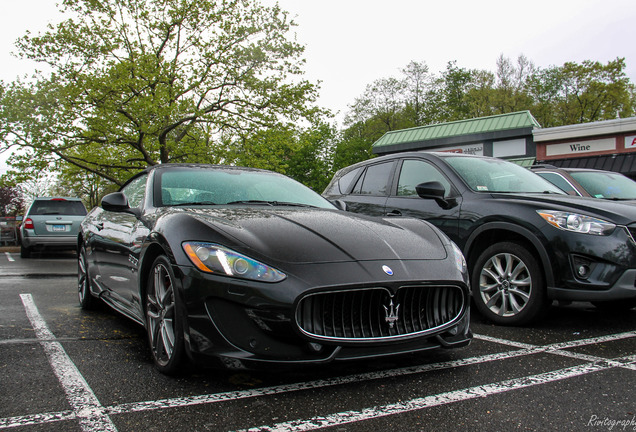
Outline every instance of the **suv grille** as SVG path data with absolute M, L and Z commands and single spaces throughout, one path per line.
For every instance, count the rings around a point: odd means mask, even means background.
M 370 339 L 398 338 L 406 336 L 435 330 L 456 320 L 465 308 L 464 295 L 462 289 L 456 286 L 411 286 L 400 288 L 392 298 L 388 289 L 378 288 L 312 294 L 302 299 L 298 305 L 296 317 L 299 327 L 307 334 L 323 338 L 362 341 Z

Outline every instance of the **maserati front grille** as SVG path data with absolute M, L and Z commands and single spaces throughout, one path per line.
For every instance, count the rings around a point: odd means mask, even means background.
M 377 288 L 316 293 L 304 297 L 299 303 L 296 314 L 297 324 L 305 334 L 322 338 L 361 341 L 373 339 L 401 338 L 406 336 L 434 331 L 457 320 L 463 312 L 466 305 L 464 292 L 459 286 L 407 286 L 397 290 L 395 296 L 391 296 L 390 291 L 384 288 Z

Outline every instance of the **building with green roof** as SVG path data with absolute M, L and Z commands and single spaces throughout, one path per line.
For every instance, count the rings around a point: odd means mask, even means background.
M 444 123 L 388 132 L 373 144 L 372 152 L 381 155 L 399 152 L 420 150 L 435 151 L 446 151 L 498 157 L 508 159 L 517 159 L 524 164 L 531 164 L 534 160 L 536 153 L 533 137 L 533 130 L 542 127 L 528 110 L 512 113 Z

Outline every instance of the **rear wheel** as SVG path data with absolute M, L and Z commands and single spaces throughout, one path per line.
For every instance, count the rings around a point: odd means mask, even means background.
M 98 299 L 91 294 L 90 287 L 90 280 L 88 270 L 88 265 L 86 255 L 86 251 L 83 246 L 78 254 L 78 295 L 81 308 L 86 310 L 93 309 L 97 306 Z
M 523 325 L 537 319 L 547 310 L 546 293 L 542 273 L 536 259 L 527 249 L 520 244 L 513 242 L 501 242 L 488 247 L 478 258 L 473 269 L 472 276 L 473 295 L 476 307 L 486 318 L 498 324 L 509 325 Z
M 146 325 L 150 347 L 155 364 L 159 371 L 166 374 L 173 374 L 178 371 L 184 356 L 184 342 L 182 326 L 177 311 L 177 299 L 175 282 L 176 280 L 170 263 L 167 257 L 159 256 L 153 264 L 150 272 L 146 294 Z
M 21 258 L 30 258 L 31 254 L 31 248 L 29 247 L 25 247 L 25 246 L 21 244 L 20 254 Z

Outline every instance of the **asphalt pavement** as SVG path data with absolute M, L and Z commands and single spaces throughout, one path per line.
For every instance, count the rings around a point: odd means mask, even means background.
M 93 312 L 82 311 L 77 304 L 75 254 L 40 254 L 23 261 L 15 251 L 0 252 L 0 428 L 15 431 L 274 431 L 305 431 L 309 430 L 350 431 L 389 430 L 400 431 L 623 431 L 636 429 L 636 312 L 602 312 L 585 303 L 554 307 L 540 324 L 519 328 L 497 327 L 473 315 L 474 342 L 466 348 L 430 351 L 424 355 L 278 371 L 233 371 L 188 367 L 177 377 L 167 377 L 155 371 L 146 343 L 144 329 L 105 307 Z

